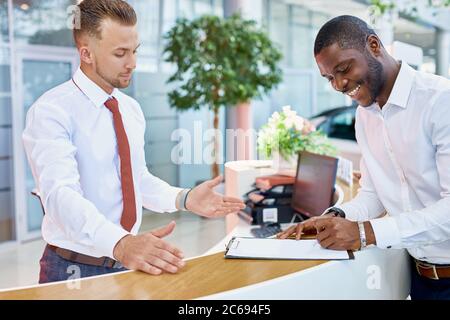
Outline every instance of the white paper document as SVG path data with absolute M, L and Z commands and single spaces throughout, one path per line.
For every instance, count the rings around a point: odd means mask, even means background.
M 260 259 L 275 259 L 298 260 L 343 260 L 354 259 L 352 251 L 345 251 L 331 250 L 322 248 L 316 239 L 308 240 L 279 239 L 259 238 L 234 237 L 229 243 L 225 254 L 225 258 Z

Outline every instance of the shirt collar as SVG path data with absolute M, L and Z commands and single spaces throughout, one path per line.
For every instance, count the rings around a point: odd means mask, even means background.
M 415 70 L 411 67 L 405 62 L 402 62 L 400 69 L 391 92 L 386 105 L 389 104 L 395 105 L 402 108 L 406 108 L 414 80 L 415 74 Z
M 86 95 L 89 100 L 91 100 L 95 107 L 99 108 L 109 99 L 113 96 L 117 98 L 117 93 L 118 89 L 115 87 L 111 95 L 110 95 L 97 85 L 97 84 L 87 77 L 85 73 L 79 68 L 76 71 L 73 76 L 73 80 L 76 86 Z

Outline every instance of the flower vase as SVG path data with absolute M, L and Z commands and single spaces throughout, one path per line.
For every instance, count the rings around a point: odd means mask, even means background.
M 277 174 L 295 177 L 296 173 L 298 157 L 298 154 L 292 155 L 290 155 L 287 159 L 284 157 L 278 152 L 273 152 L 272 156 L 273 164 L 273 168 L 276 170 Z

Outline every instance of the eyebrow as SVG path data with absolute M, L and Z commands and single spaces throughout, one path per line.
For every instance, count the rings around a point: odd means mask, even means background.
M 120 47 L 113 50 L 122 50 L 127 51 L 131 50 L 128 48 Z M 137 50 L 141 45 L 141 43 L 139 43 L 135 49 L 133 51 Z

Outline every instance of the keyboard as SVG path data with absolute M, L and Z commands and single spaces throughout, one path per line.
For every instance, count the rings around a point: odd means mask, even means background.
M 251 233 L 257 238 L 267 238 L 277 234 L 278 233 L 282 231 L 281 227 L 279 223 L 270 223 L 272 224 L 262 225 L 262 226 L 251 229 Z

